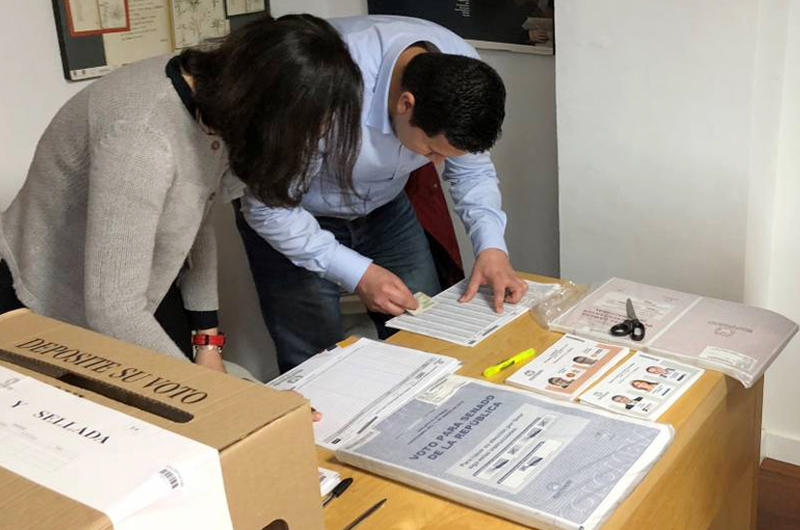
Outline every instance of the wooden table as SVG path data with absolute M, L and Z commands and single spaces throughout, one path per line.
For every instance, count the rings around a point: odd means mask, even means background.
M 748 391 L 737 381 L 715 372 L 708 371 L 660 420 L 675 427 L 675 439 L 663 457 L 606 523 L 602 530 L 755 530 L 758 475 L 760 452 L 763 379 Z M 319 448 L 320 465 L 354 478 L 354 483 L 343 496 L 333 501 L 325 510 L 326 529 L 340 530 L 380 499 L 387 498 L 389 502 L 359 526 L 359 530 L 516 530 L 526 527 L 431 494 L 337 463 L 330 451 Z M 464 364 L 459 374 L 478 378 L 483 369 L 529 347 L 543 351 L 562 335 L 540 328 L 530 314 L 525 314 L 475 347 L 469 348 L 406 332 L 397 333 L 387 342 L 459 358 Z M 501 381 L 514 372 L 510 368 L 494 379 Z M 542 277 L 526 276 L 535 281 L 553 281 Z

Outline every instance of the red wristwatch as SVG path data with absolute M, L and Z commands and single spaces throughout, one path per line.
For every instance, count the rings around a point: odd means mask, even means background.
M 192 336 L 191 343 L 195 348 L 203 346 L 216 346 L 221 351 L 226 341 L 224 333 L 220 333 L 216 335 L 212 335 L 197 333 Z

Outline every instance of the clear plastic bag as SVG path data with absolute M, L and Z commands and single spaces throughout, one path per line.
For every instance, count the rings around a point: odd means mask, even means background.
M 585 297 L 591 290 L 589 285 L 581 284 L 577 284 L 570 281 L 565 281 L 557 292 L 530 309 L 530 311 L 537 323 L 544 328 L 550 329 L 551 323 L 573 307 Z

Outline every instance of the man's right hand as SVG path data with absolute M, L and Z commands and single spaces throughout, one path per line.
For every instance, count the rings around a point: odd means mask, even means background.
M 397 316 L 403 314 L 406 309 L 414 309 L 418 308 L 418 302 L 408 288 L 400 278 L 388 270 L 372 263 L 369 266 L 356 287 L 356 292 L 370 311 L 386 313 Z

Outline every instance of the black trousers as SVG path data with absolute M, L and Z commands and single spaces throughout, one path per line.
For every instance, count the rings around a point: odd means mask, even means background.
M 180 291 L 176 283 L 173 283 L 163 300 L 156 310 L 154 316 L 164 330 L 189 359 L 193 358 L 191 340 L 192 326 L 187 312 L 184 307 Z M 0 260 L 0 314 L 25 307 L 17 297 L 13 287 L 13 280 L 10 270 L 4 261 Z

